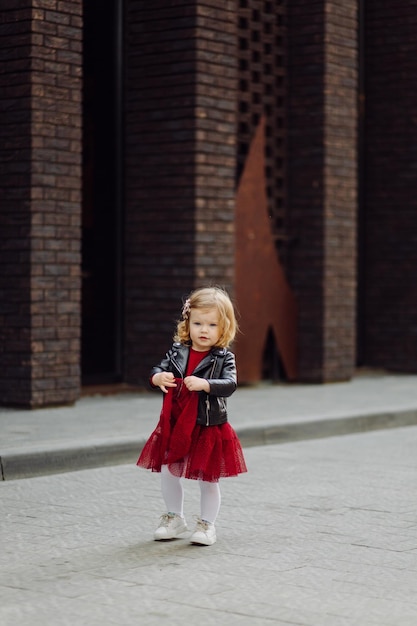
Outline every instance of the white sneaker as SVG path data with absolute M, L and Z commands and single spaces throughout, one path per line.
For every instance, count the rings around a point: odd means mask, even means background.
M 154 540 L 166 540 L 173 539 L 187 531 L 188 529 L 186 522 L 184 518 L 176 514 L 172 513 L 168 513 L 161 516 L 159 525 L 154 534 Z
M 190 542 L 194 544 L 205 545 L 207 546 L 212 545 L 216 542 L 216 533 L 214 524 L 204 521 L 197 517 L 197 522 L 195 530 L 190 539 Z

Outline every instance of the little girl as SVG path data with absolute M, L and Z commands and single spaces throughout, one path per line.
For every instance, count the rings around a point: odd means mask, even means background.
M 240 443 L 235 432 L 227 420 L 226 398 L 236 390 L 237 376 L 234 354 L 227 349 L 235 337 L 237 326 L 233 306 L 227 293 L 216 287 L 197 289 L 189 295 L 182 309 L 182 318 L 178 323 L 173 345 L 159 365 L 152 369 L 150 379 L 152 386 L 159 387 L 164 393 L 161 415 L 157 426 L 146 443 L 136 465 L 161 473 L 161 486 L 167 512 L 161 516 L 160 524 L 153 535 L 155 540 L 173 539 L 188 530 L 183 511 L 184 495 L 181 477 L 200 481 L 201 509 L 195 530 L 190 539 L 192 544 L 211 545 L 216 542 L 215 522 L 220 509 L 221 497 L 219 483 L 221 477 L 235 476 L 247 470 Z

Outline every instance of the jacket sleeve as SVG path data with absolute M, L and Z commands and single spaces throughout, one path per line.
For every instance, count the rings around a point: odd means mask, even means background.
M 237 373 L 234 354 L 228 351 L 225 355 L 223 365 L 218 378 L 208 379 L 210 386 L 210 391 L 209 395 L 224 397 L 228 397 L 233 394 L 237 387 Z
M 172 347 L 166 354 L 165 356 L 159 364 L 154 366 L 151 370 L 149 376 L 149 384 L 152 389 L 158 388 L 152 384 L 152 378 L 156 373 L 172 371 L 171 364 L 171 357 L 173 350 Z

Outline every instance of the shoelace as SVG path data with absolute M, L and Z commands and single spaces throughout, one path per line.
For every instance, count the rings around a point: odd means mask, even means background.
M 175 516 L 167 514 L 165 514 L 160 517 L 160 526 L 168 526 L 170 520 L 174 519 Z
M 201 531 L 205 532 L 208 530 L 209 526 L 210 525 L 206 522 L 205 522 L 199 518 L 197 520 L 196 527 L 196 531 Z

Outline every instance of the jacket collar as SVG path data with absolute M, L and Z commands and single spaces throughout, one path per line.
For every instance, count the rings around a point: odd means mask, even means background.
M 206 356 L 223 356 L 226 354 L 227 350 L 226 348 L 217 347 L 213 347 L 210 351 L 209 355 Z M 175 342 L 173 345 L 175 349 L 179 350 L 180 351 L 184 351 L 184 352 L 189 350 L 191 346 L 179 343 L 180 342 Z

